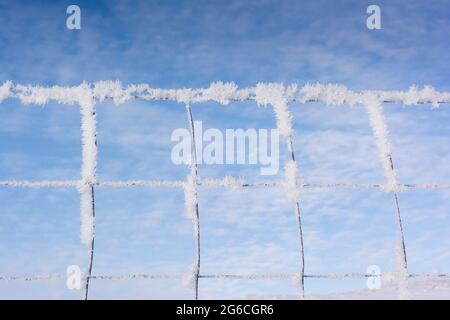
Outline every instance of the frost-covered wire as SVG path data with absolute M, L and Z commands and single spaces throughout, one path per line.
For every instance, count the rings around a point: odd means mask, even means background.
M 277 121 L 277 128 L 281 137 L 284 138 L 288 147 L 289 160 L 285 165 L 285 180 L 282 185 L 286 191 L 288 199 L 294 203 L 300 247 L 300 274 L 296 277 L 300 293 L 301 297 L 304 297 L 304 282 L 305 260 L 301 213 L 299 201 L 299 190 L 297 182 L 297 165 L 293 145 L 292 115 L 288 107 L 289 99 L 297 92 L 297 86 L 293 85 L 286 88 L 280 84 L 269 84 L 259 83 L 254 90 L 255 98 L 256 103 L 261 106 L 272 106 L 274 111 L 275 117 Z
M 271 99 L 279 93 L 275 90 L 271 93 L 261 93 L 262 85 L 240 89 L 234 82 L 214 82 L 209 87 L 201 88 L 166 89 L 154 88 L 147 84 L 133 84 L 125 86 L 119 81 L 101 81 L 90 84 L 84 83 L 79 86 L 69 87 L 55 86 L 49 87 L 14 84 L 9 80 L 0 85 L 0 102 L 9 98 L 19 99 L 24 104 L 36 104 L 41 105 L 52 101 L 65 104 L 74 104 L 78 103 L 83 88 L 87 86 L 92 90 L 94 100 L 101 102 L 107 99 L 112 100 L 117 104 L 122 104 L 134 99 L 149 100 L 170 100 L 180 102 L 189 101 L 190 104 L 214 101 L 225 106 L 233 101 L 260 100 L 264 96 Z M 311 102 L 322 102 L 328 105 L 363 105 L 367 94 L 375 96 L 377 100 L 384 103 L 389 102 L 407 105 L 416 105 L 429 104 L 434 107 L 450 103 L 450 92 L 441 92 L 430 86 L 425 86 L 421 88 L 417 86 L 412 86 L 406 91 L 353 91 L 342 85 L 332 84 L 309 83 L 302 86 L 295 84 L 287 86 L 288 102 L 306 103 Z M 273 89 L 281 84 L 263 84 L 264 89 Z
M 81 240 L 85 245 L 90 246 L 94 235 L 94 218 L 93 213 L 94 209 L 93 198 L 93 186 L 96 181 L 97 152 L 96 131 L 96 126 L 95 103 L 92 97 L 91 90 L 86 86 L 84 88 L 85 92 L 79 101 L 80 105 L 81 120 L 82 154 L 81 179 L 82 183 L 79 187 L 81 195 L 81 222 L 82 226 L 81 231 Z
M 182 278 L 194 280 L 195 292 L 198 299 L 198 279 L 205 276 L 200 275 L 200 227 L 198 209 L 198 188 L 224 187 L 234 190 L 251 187 L 284 188 L 289 198 L 295 203 L 301 248 L 302 267 L 301 272 L 285 276 L 301 282 L 303 293 L 304 278 L 316 276 L 304 274 L 304 252 L 299 197 L 302 188 L 352 188 L 359 189 L 376 188 L 393 193 L 401 236 L 400 257 L 398 276 L 407 284 L 408 278 L 403 230 L 398 202 L 397 193 L 407 189 L 450 189 L 450 184 L 399 184 L 396 178 L 388 136 L 388 131 L 380 104 L 389 102 L 407 105 L 418 105 L 429 104 L 434 108 L 450 103 L 450 93 L 438 91 L 430 86 L 418 87 L 413 85 L 408 91 L 353 91 L 342 85 L 328 84 L 285 85 L 274 83 L 259 84 L 254 87 L 240 88 L 233 82 L 215 82 L 205 88 L 160 89 L 151 87 L 147 84 L 133 84 L 124 87 L 120 81 L 101 81 L 91 84 L 84 82 L 77 86 L 70 87 L 54 86 L 50 87 L 21 85 L 7 81 L 0 85 L 0 103 L 7 99 L 19 99 L 23 105 L 42 105 L 52 102 L 63 104 L 79 105 L 82 119 L 82 155 L 81 180 L 44 180 L 40 181 L 12 180 L 0 181 L 1 187 L 32 188 L 78 188 L 80 193 L 81 241 L 89 247 L 90 260 L 86 280 L 86 299 L 88 294 L 89 279 L 108 279 L 116 276 L 92 276 L 94 241 L 94 218 L 95 214 L 94 187 L 118 187 L 179 188 L 184 189 L 186 214 L 193 220 L 194 232 L 197 242 L 197 261 Z M 119 105 L 134 99 L 151 100 L 170 100 L 185 104 L 188 112 L 193 145 L 191 172 L 186 181 L 152 180 L 110 181 L 96 181 L 96 169 L 97 159 L 95 102 L 102 102 L 108 99 Z M 269 105 L 273 107 L 280 135 L 286 139 L 290 158 L 285 165 L 285 176 L 283 181 L 265 181 L 247 182 L 241 178 L 226 177 L 222 179 L 200 179 L 198 175 L 195 149 L 195 135 L 190 104 L 213 101 L 225 106 L 234 101 L 254 101 L 259 105 Z M 386 184 L 320 183 L 307 183 L 297 179 L 297 165 L 293 148 L 292 116 L 287 105 L 291 103 L 307 103 L 320 102 L 333 106 L 345 105 L 366 107 L 375 137 L 386 180 Z M 36 280 L 44 279 L 48 276 L 36 276 Z M 134 275 L 139 278 L 152 275 Z M 275 278 L 281 275 L 265 275 Z M 1 281 L 9 278 L 0 276 Z M 252 274 L 242 277 L 252 278 Z M 234 275 L 221 275 L 226 278 Z
M 184 188 L 185 208 L 187 217 L 192 220 L 194 235 L 196 242 L 196 261 L 189 268 L 187 274 L 183 279 L 185 284 L 193 284 L 195 298 L 197 301 L 199 294 L 199 277 L 201 262 L 201 246 L 200 229 L 199 210 L 197 189 L 198 181 L 198 167 L 197 158 L 196 137 L 193 117 L 191 108 L 188 99 L 186 98 L 182 100 L 185 104 L 191 137 L 191 151 L 190 172 L 185 183 Z
M 96 182 L 97 152 L 96 127 L 96 120 L 95 103 L 91 89 L 86 84 L 79 89 L 84 91 L 80 97 L 78 102 L 80 106 L 81 120 L 82 152 L 81 180 L 82 184 L 79 186 L 80 198 L 81 234 L 81 240 L 89 249 L 89 259 L 86 282 L 85 283 L 85 299 L 89 298 L 88 297 L 90 278 L 93 266 L 94 250 L 95 203 L 94 196 L 94 186 Z
M 226 176 L 225 178 L 211 179 L 199 179 L 197 183 L 197 188 L 223 188 L 238 191 L 244 188 L 282 188 L 286 185 L 286 180 L 276 181 L 248 181 L 241 177 L 236 177 Z M 178 180 L 126 180 L 124 181 L 96 181 L 95 186 L 102 188 L 125 188 L 130 187 L 183 189 L 186 181 Z M 78 188 L 84 183 L 80 180 L 42 180 L 38 181 L 22 180 L 0 180 L 0 187 L 23 188 L 39 189 L 40 188 Z M 341 188 L 348 189 L 378 189 L 385 190 L 385 184 L 379 184 L 343 183 L 310 183 L 297 180 L 297 186 L 300 190 L 304 188 L 323 189 L 337 189 Z M 442 184 L 421 183 L 417 184 L 398 184 L 398 190 L 403 191 L 410 189 L 434 189 L 441 190 L 450 189 L 450 184 Z
M 200 274 L 198 278 L 207 279 L 231 279 L 254 280 L 291 280 L 299 274 L 294 273 L 266 273 L 244 274 L 232 274 L 220 273 L 218 274 Z M 130 280 L 137 279 L 160 280 L 177 280 L 182 279 L 188 274 L 150 274 L 141 273 L 137 274 L 100 275 L 93 274 L 89 278 L 97 280 Z M 377 275 L 361 273 L 327 274 L 305 274 L 303 278 L 336 280 L 355 279 L 361 279 L 379 277 L 387 281 L 395 281 L 395 276 L 392 272 L 388 272 Z M 65 274 L 49 274 L 45 275 L 17 276 L 0 276 L 0 281 L 21 281 L 25 282 L 32 281 L 64 280 L 69 277 Z M 414 278 L 426 280 L 442 279 L 446 279 L 450 280 L 450 275 L 442 273 L 415 273 L 406 275 L 409 278 Z
M 396 218 L 399 236 L 399 241 L 396 250 L 397 263 L 396 266 L 396 271 L 399 288 L 399 296 L 403 298 L 407 297 L 407 273 L 407 258 L 404 231 L 399 203 L 397 194 L 400 190 L 397 180 L 393 162 L 391 146 L 389 139 L 389 133 L 385 117 L 384 117 L 380 101 L 373 95 L 366 95 L 365 100 L 366 109 L 369 115 L 369 119 L 375 139 L 380 160 L 382 164 L 384 173 L 387 182 L 383 188 L 387 192 L 391 192 L 393 196 L 395 214 Z
M 54 180 L 28 181 L 27 180 L 4 180 L 0 182 L 0 186 L 6 187 L 21 188 L 34 188 L 36 189 L 41 188 L 78 188 L 80 184 L 80 180 L 60 180 L 62 181 Z
M 183 188 L 185 181 L 157 180 L 129 180 L 127 181 L 97 181 L 95 185 L 98 187 L 111 187 L 115 188 L 132 187 L 159 188 Z
M 380 102 L 373 96 L 367 96 L 365 105 L 369 115 L 369 121 L 373 131 L 380 160 L 382 164 L 384 173 L 386 180 L 385 190 L 388 192 L 398 191 L 398 185 L 395 171 L 392 164 L 392 156 L 391 145 L 389 139 L 389 133 L 385 119 L 382 111 Z

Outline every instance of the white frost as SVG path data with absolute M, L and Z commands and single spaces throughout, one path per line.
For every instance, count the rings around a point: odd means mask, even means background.
M 394 274 L 397 286 L 399 297 L 399 299 L 410 299 L 410 293 L 408 287 L 408 280 L 409 276 L 405 262 L 404 258 L 403 245 L 401 239 L 398 239 L 396 246 L 396 266 Z
M 194 263 L 189 266 L 187 272 L 182 275 L 181 280 L 182 285 L 187 288 L 191 289 L 195 287 L 195 285 L 198 273 L 197 265 Z
M 234 190 L 240 190 L 243 186 L 245 183 L 244 179 L 240 177 L 238 178 L 233 177 L 229 176 L 227 176 L 222 179 L 209 179 L 201 180 L 201 186 L 210 187 L 221 187 L 228 188 Z
M 292 116 L 287 106 L 288 98 L 285 92 L 285 87 L 281 84 L 270 84 L 258 83 L 254 91 L 256 103 L 259 105 L 265 106 L 270 105 L 273 107 L 277 121 L 277 127 L 281 136 L 288 139 L 292 134 Z
M 197 188 L 196 177 L 193 170 L 192 173 L 188 176 L 186 181 L 184 185 L 184 195 L 185 211 L 186 217 L 192 220 L 193 227 L 194 231 L 194 235 L 197 237 L 198 233 L 197 224 L 198 226 L 197 215 Z
M 306 84 L 300 91 L 303 95 L 300 101 L 304 103 L 310 101 L 319 101 L 332 106 L 342 105 L 346 103 L 350 105 L 356 104 L 359 100 L 359 95 L 354 93 L 345 87 L 345 86 L 333 84 L 327 84 L 325 85 L 317 83 L 318 84 Z
M 48 103 L 52 100 L 64 104 L 74 104 L 78 102 L 82 97 L 82 93 L 84 92 L 84 88 L 89 87 L 85 82 L 79 86 L 75 87 L 64 87 L 56 86 L 50 87 L 34 86 L 30 86 L 16 85 L 14 89 L 16 95 L 21 101 L 24 105 L 34 104 L 37 105 L 43 105 Z
M 82 142 L 82 159 L 81 174 L 82 184 L 79 188 L 81 196 L 80 206 L 81 226 L 81 242 L 90 247 L 90 245 L 94 236 L 94 209 L 92 187 L 96 181 L 97 150 L 96 139 L 96 128 L 95 105 L 94 101 L 92 97 L 92 93 L 87 85 L 83 88 L 83 94 L 79 102 L 80 104 L 81 120 Z
M 79 187 L 80 197 L 80 212 L 81 224 L 80 235 L 82 243 L 89 247 L 90 247 L 92 241 L 94 236 L 94 220 L 93 211 L 92 192 L 92 188 L 88 185 L 84 185 L 81 187 Z
M 254 100 L 261 105 L 273 104 L 277 100 L 293 100 L 303 103 L 313 101 L 318 101 L 330 105 L 359 105 L 364 104 L 365 95 L 372 95 L 382 102 L 387 101 L 408 105 L 429 104 L 436 108 L 443 103 L 450 103 L 450 92 L 440 92 L 429 86 L 419 87 L 411 86 L 408 91 L 353 91 L 342 85 L 330 84 L 307 84 L 299 89 L 295 84 L 289 86 L 285 89 L 283 85 L 275 83 L 260 83 L 255 87 L 239 88 L 234 82 L 214 82 L 207 88 L 195 88 L 173 89 L 152 88 L 147 84 L 132 84 L 124 88 L 120 81 L 98 81 L 91 86 L 84 83 L 79 86 L 71 87 L 54 86 L 50 87 L 22 85 L 14 85 L 10 80 L 0 85 L 0 102 L 7 98 L 19 98 L 23 104 L 35 104 L 40 105 L 48 103 L 52 100 L 59 103 L 72 104 L 78 102 L 80 89 L 86 86 L 92 87 L 94 99 L 100 101 L 111 98 L 117 105 L 132 99 L 155 100 L 172 100 L 172 101 L 197 103 L 209 101 L 215 101 L 225 105 L 232 101 Z
M 387 192 L 395 191 L 399 191 L 395 172 L 392 164 L 391 151 L 391 146 L 389 140 L 389 133 L 380 103 L 375 96 L 367 96 L 365 100 L 365 105 L 369 115 L 369 119 L 374 135 L 379 155 L 380 160 L 382 164 L 384 173 L 386 179 L 386 183 L 383 189 Z
M 112 99 L 116 104 L 120 104 L 125 102 L 131 99 L 130 91 L 134 88 L 128 88 L 124 90 L 120 81 L 99 81 L 94 84 L 93 95 L 96 99 L 101 102 L 108 98 Z
M 291 160 L 286 163 L 285 168 L 285 186 L 288 198 L 292 201 L 294 202 L 298 201 L 299 195 L 299 191 L 300 191 L 297 185 L 297 167 L 296 162 Z
M 235 83 L 232 82 L 224 83 L 220 81 L 219 82 L 215 82 L 211 84 L 209 88 L 203 90 L 202 93 L 201 98 L 198 99 L 198 101 L 215 101 L 221 104 L 226 105 L 230 103 L 230 100 L 234 98 L 238 87 Z
M 4 100 L 10 97 L 11 93 L 11 88 L 12 90 L 13 85 L 11 81 L 6 81 L 5 83 L 0 86 L 0 103 Z
M 296 273 L 292 276 L 292 280 L 294 287 L 298 288 L 301 292 L 301 295 L 299 296 L 303 297 L 304 296 L 304 292 L 303 291 L 304 285 L 302 275 L 301 273 Z
M 0 186 L 6 186 L 20 188 L 50 188 L 54 187 L 59 188 L 70 188 L 79 186 L 79 180 L 59 180 L 55 181 L 49 180 L 33 181 L 23 180 L 17 181 L 19 180 L 7 180 L 5 181 L 0 181 Z

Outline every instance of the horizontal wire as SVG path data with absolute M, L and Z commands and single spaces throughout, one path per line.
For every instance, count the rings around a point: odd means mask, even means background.
M 168 97 L 164 98 L 156 97 L 152 97 L 141 95 L 138 96 L 133 94 L 132 98 L 138 100 L 166 101 L 176 101 L 175 99 Z M 300 98 L 288 98 L 287 101 L 289 103 L 297 103 L 299 104 L 325 102 L 321 99 L 307 99 L 307 100 Z M 441 100 L 436 102 L 429 100 L 417 101 L 413 103 L 417 105 L 422 105 L 436 103 L 440 105 L 445 104 L 450 104 L 450 99 L 446 100 Z M 232 102 L 241 102 L 256 101 L 256 97 L 247 97 L 245 98 L 230 98 L 229 101 Z M 387 99 L 380 101 L 384 104 L 402 104 L 405 102 L 401 99 Z M 342 104 L 352 104 L 355 102 L 353 101 L 342 100 Z M 201 103 L 209 101 L 205 100 L 196 101 L 195 99 L 191 102 L 196 103 Z M 114 97 L 106 96 L 105 99 L 114 100 Z
M 267 181 L 245 182 L 239 179 L 230 182 L 230 177 L 223 179 L 210 179 L 200 180 L 197 186 L 207 188 L 228 188 L 233 189 L 258 187 L 275 188 L 280 188 L 284 186 L 284 181 Z M 178 180 L 131 180 L 127 181 L 103 181 L 95 182 L 93 186 L 100 187 L 110 187 L 114 188 L 133 187 L 158 188 L 183 188 L 185 182 Z M 76 188 L 82 185 L 82 180 L 43 180 L 39 181 L 19 180 L 0 180 L 0 187 L 25 188 Z M 339 188 L 362 189 L 384 189 L 384 184 L 369 184 L 347 183 L 298 183 L 298 188 L 309 188 L 328 189 Z M 409 184 L 397 184 L 398 189 L 450 189 L 450 184 L 439 184 L 427 183 Z
M 25 88 L 16 87 L 8 88 L 8 98 L 18 98 L 27 103 L 47 103 L 50 98 L 65 103 L 73 103 L 81 99 L 70 90 L 76 88 L 59 88 L 54 92 L 38 92 L 47 89 L 40 87 L 29 87 Z M 450 94 L 446 92 L 434 92 L 434 96 L 429 98 L 410 91 L 411 96 L 415 96 L 414 102 L 407 96 L 408 92 L 370 91 L 365 91 L 364 94 L 375 94 L 382 103 L 431 104 L 435 107 L 439 104 L 450 103 Z M 94 96 L 97 100 L 110 99 L 116 101 L 128 97 L 120 95 L 128 94 L 129 99 L 158 100 L 171 100 L 180 102 L 180 95 L 173 90 L 153 89 L 147 86 L 147 89 L 133 92 L 126 92 L 121 88 L 118 97 L 105 95 Z M 228 178 L 198 181 L 198 186 L 208 188 L 218 187 L 234 189 L 256 187 L 275 188 L 285 186 L 285 181 L 270 181 L 246 182 L 241 179 Z M 83 180 L 45 180 L 39 181 L 17 180 L 5 180 L 0 182 L 0 187 L 29 188 L 79 188 L 83 186 Z M 92 184 L 97 187 L 112 187 L 116 188 L 129 187 L 164 188 L 183 188 L 186 182 L 182 181 L 158 180 L 132 180 L 128 181 L 102 181 Z M 187 98 L 193 103 L 199 103 L 213 100 L 220 101 L 258 101 L 258 97 L 254 93 L 250 87 L 230 94 L 226 97 L 204 94 L 210 89 L 192 89 L 195 94 Z M 211 279 L 271 280 L 283 280 L 294 279 L 300 275 L 296 273 L 270 273 L 266 274 L 212 274 L 198 275 L 198 278 Z M 326 90 L 321 94 L 315 96 L 319 97 L 311 99 L 307 97 L 300 98 L 290 97 L 288 102 L 301 103 L 323 102 L 327 104 L 361 104 L 361 93 L 346 91 L 347 97 L 343 99 L 336 97 L 329 101 Z M 314 188 L 325 189 L 340 188 L 363 189 L 385 189 L 385 184 L 326 183 L 305 183 L 297 181 L 297 188 Z M 88 279 L 104 280 L 159 279 L 180 279 L 184 275 L 127 274 L 129 275 L 89 275 Z M 337 280 L 342 279 L 361 279 L 375 277 L 383 277 L 383 275 L 378 275 L 359 273 L 350 273 L 346 274 L 309 274 L 302 275 L 307 278 Z M 50 274 L 48 275 L 20 276 L 0 276 L 0 281 L 28 281 L 51 280 L 63 280 L 69 277 L 63 274 Z M 450 189 L 450 184 L 397 184 L 398 190 L 413 189 Z M 443 274 L 410 274 L 408 277 L 442 278 L 450 276 Z M 89 85 L 88 89 L 94 93 L 95 86 Z M 333 93 L 334 88 L 328 93 Z
M 78 102 L 86 95 L 91 95 L 94 100 L 101 102 L 107 99 L 112 100 L 117 104 L 124 103 L 132 99 L 150 101 L 168 101 L 198 103 L 213 101 L 224 104 L 235 101 L 249 101 L 264 102 L 266 95 L 260 96 L 261 89 L 279 88 L 285 96 L 288 103 L 298 103 L 302 104 L 316 102 L 322 102 L 328 105 L 363 105 L 366 97 L 374 97 L 383 103 L 398 103 L 408 105 L 414 105 L 431 104 L 434 108 L 441 104 L 450 104 L 450 92 L 442 91 L 436 91 L 433 87 L 427 86 L 420 88 L 413 86 L 407 91 L 389 91 L 373 90 L 353 91 L 344 86 L 331 84 L 306 84 L 302 86 L 293 85 L 286 87 L 273 83 L 259 84 L 254 87 L 240 88 L 232 82 L 227 83 L 217 82 L 213 83 L 207 88 L 193 88 L 171 89 L 153 88 L 147 84 L 130 85 L 124 88 L 119 81 L 101 81 L 91 84 L 84 82 L 80 85 L 71 87 L 52 86 L 48 87 L 38 86 L 25 86 L 8 81 L 0 85 L 2 93 L 1 99 L 16 98 L 25 104 L 45 104 L 53 100 L 59 103 L 74 104 Z
M 299 275 L 296 273 L 267 273 L 265 274 L 200 274 L 198 278 L 207 279 L 229 279 L 252 280 L 291 280 Z M 91 275 L 89 279 L 104 280 L 130 280 L 137 279 L 160 280 L 175 280 L 180 279 L 184 276 L 181 274 L 126 274 L 124 275 Z M 389 273 L 381 274 L 347 273 L 345 274 L 305 274 L 304 278 L 336 280 L 351 279 L 361 279 L 377 277 L 386 277 L 391 275 Z M 66 280 L 69 276 L 62 274 L 49 274 L 47 275 L 21 276 L 0 276 L 0 281 L 22 281 L 26 282 L 31 281 L 60 280 Z M 444 274 L 425 274 L 410 274 L 409 278 L 424 278 L 435 279 L 450 278 L 450 275 Z
M 182 188 L 185 182 L 176 180 L 131 180 L 129 181 L 109 181 L 97 182 L 95 185 L 99 187 L 111 187 L 115 188 L 128 187 L 136 187 L 159 188 Z
M 26 188 L 75 188 L 79 186 L 81 182 L 80 180 L 43 180 L 39 181 L 19 180 L 0 180 L 0 186 L 3 187 Z

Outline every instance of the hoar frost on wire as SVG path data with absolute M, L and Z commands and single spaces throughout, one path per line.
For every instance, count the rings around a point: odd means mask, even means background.
M 220 81 L 211 84 L 208 88 L 202 90 L 202 95 L 197 99 L 200 101 L 215 101 L 223 105 L 228 105 L 235 96 L 238 88 L 234 82 L 230 82 L 224 83 Z
M 187 88 L 182 88 L 184 89 L 179 89 L 174 91 L 175 99 L 177 102 L 182 103 L 186 105 L 189 105 L 195 93 L 193 89 Z
M 194 231 L 194 235 L 197 235 L 198 230 L 197 229 L 197 211 L 196 213 L 197 205 L 197 186 L 195 174 L 191 173 L 188 177 L 184 185 L 184 198 L 186 214 L 186 217 L 192 220 Z
M 94 217 L 92 214 L 93 207 L 92 198 L 92 188 L 88 185 L 84 185 L 79 187 L 80 197 L 80 208 L 81 228 L 80 230 L 82 243 L 86 245 L 86 246 L 90 246 L 94 235 Z
M 302 274 L 300 273 L 296 273 L 292 275 L 291 279 L 292 279 L 293 286 L 301 290 L 301 296 L 303 296 L 303 281 Z
M 13 85 L 11 81 L 6 81 L 5 83 L 0 86 L 0 103 L 4 100 L 10 97 L 11 93 L 11 88 L 12 90 Z
M 285 168 L 285 186 L 287 193 L 288 198 L 293 201 L 298 201 L 299 195 L 299 190 L 297 186 L 297 167 L 296 162 L 291 160 L 286 163 Z
M 366 94 L 373 94 L 381 101 L 387 101 L 412 105 L 431 103 L 434 107 L 438 107 L 440 103 L 450 103 L 450 92 L 439 92 L 429 85 L 422 88 L 415 86 L 410 87 L 408 91 L 369 91 L 355 92 L 342 85 L 332 84 L 306 84 L 298 91 L 296 85 L 291 85 L 285 90 L 281 84 L 259 84 L 255 87 L 239 89 L 233 82 L 224 83 L 219 81 L 213 83 L 207 88 L 173 89 L 152 88 L 147 84 L 128 85 L 125 89 L 119 81 L 99 81 L 90 86 L 85 83 L 75 87 L 66 87 L 58 86 L 48 87 L 38 86 L 14 85 L 11 81 L 7 81 L 0 86 L 0 101 L 6 98 L 18 98 L 25 104 L 36 104 L 41 105 L 53 100 L 60 103 L 76 103 L 79 97 L 77 92 L 80 87 L 87 86 L 92 87 L 95 99 L 101 101 L 108 99 L 113 99 L 115 103 L 119 104 L 134 98 L 139 98 L 145 100 L 164 100 L 181 101 L 180 97 L 186 90 L 190 91 L 189 101 L 194 102 L 216 101 L 225 105 L 234 99 L 239 101 L 255 99 L 260 104 L 270 104 L 276 96 L 280 97 L 281 92 L 288 100 L 292 99 L 304 103 L 310 101 L 320 101 L 330 105 L 347 105 L 364 104 L 364 98 Z M 302 95 L 295 96 L 296 92 Z
M 213 187 L 221 187 L 228 188 L 232 190 L 240 190 L 246 181 L 241 177 L 237 178 L 231 176 L 227 176 L 222 179 L 209 179 L 201 180 L 200 183 L 202 186 Z
M 432 86 L 426 85 L 421 89 L 418 86 L 414 85 L 409 88 L 409 91 L 377 91 L 378 94 L 383 101 L 398 101 L 406 105 L 417 105 L 423 103 L 431 103 L 434 108 L 439 107 L 440 103 L 448 102 L 450 98 L 450 93 L 446 92 L 439 92 L 435 90 Z
M 389 133 L 384 116 L 382 111 L 381 104 L 376 97 L 369 95 L 365 99 L 365 105 L 369 115 L 369 119 L 374 135 L 380 159 L 383 167 L 383 171 L 386 179 L 386 183 L 383 189 L 388 192 L 391 191 L 400 191 L 398 185 L 395 172 L 392 166 L 391 153 L 391 146 L 389 140 Z
M 131 92 L 135 89 L 132 87 L 128 87 L 127 89 L 123 89 L 122 85 L 120 81 L 99 81 L 94 84 L 93 95 L 97 99 L 101 102 L 108 98 L 111 98 L 117 104 L 123 103 L 131 99 Z
M 292 136 L 292 116 L 287 106 L 288 101 L 287 92 L 291 93 L 291 91 L 296 91 L 296 86 L 291 86 L 286 91 L 282 84 L 272 84 L 258 83 L 254 91 L 256 103 L 259 105 L 265 106 L 270 105 L 273 107 L 277 121 L 277 127 L 281 136 L 286 138 Z
M 408 288 L 408 280 L 409 276 L 405 262 L 403 247 L 403 243 L 400 237 L 396 242 L 396 258 L 395 277 L 397 284 L 399 299 L 410 299 L 410 294 Z
M 89 246 L 91 243 L 94 236 L 94 230 L 93 201 L 92 187 L 96 180 L 97 151 L 96 140 L 96 129 L 95 106 L 91 90 L 86 86 L 85 92 L 82 98 L 79 102 L 82 121 L 81 127 L 82 135 L 82 160 L 81 173 L 82 185 L 78 188 L 81 195 L 80 205 L 81 227 L 81 239 L 83 243 Z
M 197 278 L 198 272 L 197 265 L 194 263 L 189 266 L 187 272 L 184 273 L 181 278 L 181 282 L 184 287 L 189 288 L 191 289 L 195 287 L 195 283 Z
M 78 102 L 84 98 L 84 93 L 89 89 L 89 85 L 85 82 L 80 85 L 75 87 L 65 87 L 55 86 L 51 87 L 33 86 L 15 85 L 16 92 L 16 96 L 20 99 L 23 104 L 27 105 L 31 104 L 42 105 L 46 104 L 53 100 L 59 103 L 66 104 L 74 104 Z
M 30 181 L 24 180 L 16 181 L 18 180 L 7 180 L 5 181 L 1 181 L 1 185 L 23 188 L 52 188 L 50 187 L 66 188 L 79 187 L 79 180 L 58 180 L 54 181 L 50 180 Z
M 320 101 L 328 105 L 334 106 L 346 104 L 353 105 L 358 102 L 359 95 L 351 91 L 344 86 L 340 85 L 332 84 L 327 84 L 325 85 L 317 83 L 315 84 L 306 84 L 303 88 L 299 89 L 302 96 L 301 100 L 303 103 L 309 101 Z

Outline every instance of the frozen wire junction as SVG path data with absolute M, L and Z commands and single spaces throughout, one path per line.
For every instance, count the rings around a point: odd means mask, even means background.
M 29 188 L 77 188 L 80 194 L 80 228 L 81 242 L 88 247 L 87 266 L 84 275 L 84 298 L 88 298 L 90 280 L 135 279 L 179 279 L 185 284 L 193 287 L 195 300 L 199 298 L 199 281 L 214 278 L 258 280 L 279 279 L 291 279 L 298 285 L 300 298 L 305 297 L 304 284 L 308 278 L 338 279 L 351 278 L 366 278 L 371 275 L 357 273 L 337 275 L 309 274 L 304 271 L 307 266 L 304 251 L 301 194 L 302 188 L 374 188 L 392 194 L 398 237 L 398 247 L 395 248 L 398 262 L 394 272 L 380 276 L 389 278 L 395 282 L 399 297 L 408 297 L 408 283 L 410 278 L 429 278 L 429 275 L 410 274 L 408 270 L 407 249 L 404 238 L 404 232 L 398 194 L 406 189 L 450 189 L 450 184 L 402 184 L 397 180 L 388 129 L 381 106 L 385 103 L 398 103 L 406 105 L 431 105 L 433 109 L 450 102 L 450 92 L 439 92 L 429 86 L 421 88 L 412 86 L 408 91 L 368 91 L 354 92 L 340 85 L 307 84 L 303 86 L 261 83 L 249 88 L 238 88 L 235 83 L 214 82 L 207 88 L 161 89 L 153 88 L 146 84 L 124 86 L 118 81 L 102 81 L 91 84 L 85 83 L 72 87 L 50 87 L 18 85 L 8 81 L 0 85 L 0 103 L 6 99 L 18 99 L 23 105 L 42 105 L 52 102 L 79 106 L 81 119 L 82 161 L 79 180 L 37 181 L 12 180 L 0 181 L 0 187 Z M 114 275 L 93 275 L 95 227 L 95 189 L 101 187 L 130 187 L 134 186 L 153 188 L 178 188 L 184 191 L 186 217 L 192 220 L 196 248 L 195 259 L 184 275 L 144 274 Z M 298 272 L 291 274 L 202 274 L 201 269 L 201 228 L 198 195 L 198 188 L 229 188 L 237 191 L 251 187 L 270 188 L 276 187 L 285 189 L 286 201 L 291 202 L 298 233 Z M 96 177 L 97 155 L 96 122 L 95 103 L 111 99 L 118 105 L 134 99 L 148 100 L 172 100 L 184 105 L 191 134 L 192 146 L 189 173 L 185 181 L 151 180 L 116 181 L 98 181 Z M 286 142 L 288 159 L 284 167 L 284 177 L 281 181 L 248 183 L 242 178 L 226 177 L 219 179 L 202 180 L 198 175 L 195 141 L 194 121 L 191 108 L 192 104 L 213 101 L 225 105 L 233 101 L 255 101 L 258 106 L 272 107 L 280 135 Z M 366 108 L 385 178 L 385 184 L 312 184 L 298 179 L 299 167 L 295 153 L 293 139 L 292 117 L 289 107 L 293 104 L 304 104 L 311 102 L 322 102 L 327 105 L 335 106 L 346 105 Z M 63 279 L 66 275 L 35 275 L 30 277 L 0 276 L 0 280 L 21 280 L 25 281 Z M 441 279 L 448 279 L 446 275 L 430 275 Z

